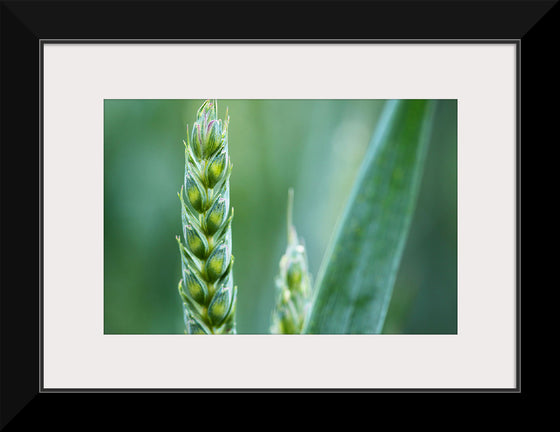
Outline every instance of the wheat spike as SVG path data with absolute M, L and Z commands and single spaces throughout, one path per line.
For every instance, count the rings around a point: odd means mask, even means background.
M 276 279 L 276 303 L 272 315 L 270 332 L 274 334 L 300 334 L 310 305 L 311 285 L 311 277 L 308 271 L 308 265 L 305 247 L 298 237 L 292 221 L 293 205 L 293 189 L 290 187 L 288 198 L 287 223 L 288 234 L 286 250 L 279 263 L 279 273 Z
M 178 288 L 183 304 L 185 330 L 186 334 L 236 334 L 235 314 L 237 293 L 237 287 L 233 285 L 233 262 L 231 224 L 234 210 L 230 207 L 229 180 L 232 168 L 228 148 L 228 132 L 229 116 L 226 108 L 225 120 L 218 119 L 217 101 L 206 100 L 199 109 L 189 138 L 188 127 L 185 145 L 185 171 L 184 182 L 179 193 L 184 243 L 177 237 L 181 258 L 182 274 Z

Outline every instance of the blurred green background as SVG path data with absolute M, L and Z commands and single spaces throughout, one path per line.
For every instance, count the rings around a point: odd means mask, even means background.
M 229 146 L 233 169 L 230 181 L 232 206 L 235 210 L 233 225 L 234 280 L 239 289 L 237 305 L 237 333 L 242 334 L 265 334 L 269 332 L 270 316 L 274 302 L 274 280 L 286 243 L 286 206 L 289 187 L 295 187 L 294 224 L 306 244 L 311 274 L 316 275 L 338 218 L 341 214 L 385 101 L 381 100 L 218 100 L 219 117 L 224 118 L 226 106 L 230 114 Z M 104 100 L 104 334 L 182 334 L 184 330 L 181 301 L 177 289 L 180 272 L 180 258 L 175 237 L 181 233 L 180 203 L 177 195 L 184 176 L 184 146 L 187 124 L 191 127 L 202 100 Z M 457 104 L 455 100 L 441 100 L 437 107 L 435 128 L 428 152 L 420 194 L 383 331 L 388 334 L 453 334 L 457 332 Z

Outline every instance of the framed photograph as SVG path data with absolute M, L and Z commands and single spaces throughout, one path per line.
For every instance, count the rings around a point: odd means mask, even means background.
M 256 4 L 250 6 L 254 16 L 276 16 L 285 26 L 256 19 L 248 26 L 247 3 L 2 3 L 2 110 L 4 178 L 3 244 L 12 263 L 3 266 L 2 309 L 2 425 L 28 419 L 29 402 L 50 393 L 350 392 L 363 393 L 501 392 L 521 394 L 521 95 L 531 102 L 553 77 L 535 47 L 544 45 L 557 22 L 556 2 L 399 2 Z M 141 24 L 158 22 L 156 26 L 134 25 L 124 18 L 132 13 Z M 351 31 L 331 24 L 354 21 Z M 22 160 L 25 172 L 11 163 Z

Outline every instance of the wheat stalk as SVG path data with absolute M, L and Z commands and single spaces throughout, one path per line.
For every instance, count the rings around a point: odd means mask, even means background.
M 279 263 L 279 273 L 276 279 L 276 303 L 272 315 L 270 332 L 274 334 L 300 334 L 309 308 L 311 291 L 311 277 L 308 271 L 307 256 L 303 242 L 298 238 L 296 230 L 292 222 L 293 204 L 293 189 L 290 187 L 288 197 L 287 222 L 288 233 L 286 250 Z
M 233 207 L 230 211 L 229 183 L 232 167 L 228 151 L 228 129 L 229 119 L 227 108 L 224 122 L 217 118 L 217 101 L 206 100 L 198 110 L 190 138 L 187 126 L 187 139 L 185 143 L 185 177 L 179 195 L 181 206 L 184 245 L 177 235 L 181 258 L 182 274 L 178 288 L 183 304 L 185 332 L 189 334 L 236 334 L 235 316 L 237 289 L 233 284 L 232 264 L 233 266 L 231 223 L 233 216 Z

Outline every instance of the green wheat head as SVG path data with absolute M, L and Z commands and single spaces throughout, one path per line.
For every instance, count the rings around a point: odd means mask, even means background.
M 292 223 L 293 189 L 289 189 L 287 223 L 288 233 L 286 253 L 280 258 L 279 273 L 276 279 L 277 296 L 276 303 L 272 316 L 270 332 L 274 334 L 300 334 L 310 305 L 311 285 L 311 277 L 308 271 L 308 263 L 304 245 L 298 238 L 295 228 Z
M 233 208 L 230 209 L 229 183 L 232 167 L 228 151 L 228 131 L 229 117 L 227 111 L 223 122 L 217 118 L 217 101 L 206 100 L 198 110 L 190 138 L 187 130 L 187 142 L 185 142 L 185 170 L 184 183 L 179 194 L 181 204 L 182 224 L 184 244 L 177 235 L 181 258 L 182 274 L 178 288 L 183 304 L 185 332 L 189 334 L 236 334 L 235 316 L 237 289 L 233 284 L 232 264 L 233 266 L 231 223 L 233 216 Z

